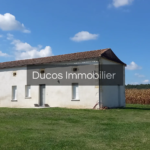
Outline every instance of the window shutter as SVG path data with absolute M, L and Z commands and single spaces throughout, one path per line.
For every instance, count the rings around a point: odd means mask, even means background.
M 72 98 L 75 99 L 79 99 L 78 84 L 77 83 L 73 83 L 75 84 L 72 84 Z
M 12 86 L 12 100 L 17 100 L 17 86 Z

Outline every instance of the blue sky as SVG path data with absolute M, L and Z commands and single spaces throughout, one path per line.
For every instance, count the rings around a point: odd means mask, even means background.
M 98 0 L 78 0 L 74 1 L 68 0 L 57 0 L 53 1 L 47 0 L 42 1 L 32 0 L 13 0 L 1 0 L 0 9 L 0 62 L 22 59 L 40 57 L 85 51 L 107 48 L 111 48 L 121 60 L 127 64 L 126 73 L 126 84 L 131 84 L 150 83 L 150 70 L 149 72 L 150 56 L 149 48 L 150 40 L 150 8 L 149 10 L 150 0 L 104 0 L 106 1 Z

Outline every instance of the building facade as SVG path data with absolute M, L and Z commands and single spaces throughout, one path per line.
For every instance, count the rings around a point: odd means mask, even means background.
M 83 52 L 63 55 L 53 56 L 42 58 L 31 59 L 0 63 L 0 82 L 1 80 L 0 89 L 0 107 L 10 107 L 23 108 L 46 107 L 55 107 L 78 108 L 86 108 L 93 109 L 91 108 L 111 107 L 109 108 L 118 107 L 125 107 L 125 68 L 126 64 L 121 61 L 113 52 L 111 49 L 102 49 L 104 50 L 99 50 Z M 99 79 L 97 85 L 81 85 L 77 82 L 73 82 L 69 85 L 48 85 L 45 83 L 35 85 L 28 82 L 28 66 L 34 65 L 35 66 L 39 66 L 42 64 L 46 64 L 50 65 L 53 63 L 60 64 L 66 64 L 73 67 L 75 72 L 76 66 L 80 66 L 83 62 L 88 64 L 92 64 L 96 65 L 100 69 L 100 65 L 118 65 L 122 66 L 123 70 L 123 76 L 122 74 L 123 81 L 123 85 L 102 85 Z M 44 68 L 41 68 L 41 71 L 45 71 Z

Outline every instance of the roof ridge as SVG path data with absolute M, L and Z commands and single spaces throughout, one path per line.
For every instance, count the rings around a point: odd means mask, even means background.
M 112 50 L 109 48 L 104 48 L 106 49 L 101 49 L 88 51 L 72 53 L 60 55 L 44 57 L 30 59 L 18 60 L 13 61 L 3 62 L 0 63 L 0 68 L 2 68 L 0 69 L 5 68 L 20 67 L 30 65 L 35 65 L 51 63 L 55 63 L 69 61 L 75 61 L 89 59 L 96 59 L 103 55 L 105 55 L 110 57 L 107 58 L 110 59 L 111 59 L 117 62 L 122 63 L 124 63 L 119 60 L 120 59 L 117 59 L 115 55 L 114 54 L 114 53 L 112 54 L 113 56 L 109 56 L 110 55 Z
M 49 56 L 36 58 L 26 59 L 16 60 L 12 61 L 0 62 L 0 64 L 4 63 L 15 62 L 23 61 L 32 60 L 42 59 L 47 58 L 54 57 L 68 55 L 69 55 L 73 54 L 71 55 L 75 54 L 79 54 L 88 52 L 101 51 L 105 50 L 105 51 L 111 48 L 104 48 L 106 49 L 101 49 L 86 51 L 82 52 L 70 53 L 66 54 L 56 55 Z

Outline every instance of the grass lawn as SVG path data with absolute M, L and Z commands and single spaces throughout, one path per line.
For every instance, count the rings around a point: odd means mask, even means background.
M 129 105 L 124 109 L 97 110 L 85 110 L 69 109 L 57 108 L 35 109 L 28 109 L 6 108 L 0 108 L 0 149 L 4 150 L 5 149 L 24 150 L 22 149 L 31 150 L 45 149 L 60 150 L 64 149 L 73 150 L 128 150 L 132 149 L 141 150 L 150 150 L 150 105 L 135 105 Z

